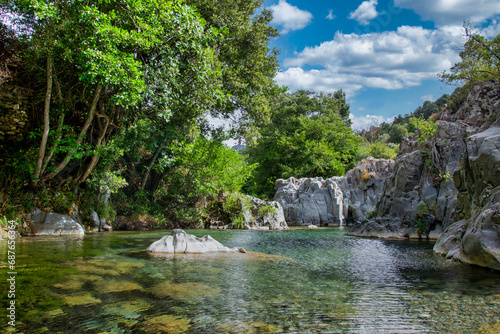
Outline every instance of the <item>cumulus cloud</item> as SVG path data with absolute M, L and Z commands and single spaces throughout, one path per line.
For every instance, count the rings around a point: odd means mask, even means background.
M 329 10 L 329 12 L 327 16 L 326 15 L 326 19 L 331 20 L 332 20 L 336 17 L 333 13 L 333 10 Z
M 458 56 L 458 46 L 464 44 L 456 27 L 445 27 L 438 29 L 430 30 L 419 27 L 402 26 L 395 31 L 389 31 L 359 35 L 336 33 L 333 40 L 324 42 L 318 46 L 306 48 L 292 58 L 285 59 L 284 65 L 288 68 L 276 76 L 276 80 L 281 84 L 293 89 L 309 89 L 317 91 L 332 92 L 342 88 L 348 96 L 352 96 L 359 90 L 364 87 L 388 89 L 398 89 L 420 85 L 423 80 L 436 79 L 436 74 L 451 67 L 460 60 Z M 303 70 L 306 66 L 312 69 Z
M 394 0 L 395 6 L 413 10 L 424 19 L 433 21 L 439 24 L 452 24 L 459 25 L 465 20 L 469 20 L 473 23 L 481 23 L 500 14 L 500 2 L 491 0 Z
M 377 9 L 376 11 L 376 6 L 379 2 L 376 0 L 369 0 L 361 3 L 359 7 L 353 12 L 350 13 L 349 18 L 352 19 L 357 20 L 360 24 L 365 25 L 369 24 L 369 21 L 375 18 L 378 14 Z
M 352 128 L 356 130 L 364 130 L 369 129 L 373 124 L 373 126 L 377 126 L 384 122 L 388 123 L 392 123 L 394 117 L 390 117 L 388 118 L 381 116 L 366 114 L 368 115 L 356 116 L 352 114 L 354 113 L 350 113 L 349 117 L 352 123 Z
M 270 10 L 272 11 L 273 15 L 273 19 L 270 23 L 282 27 L 281 33 L 284 34 L 288 33 L 289 31 L 302 29 L 308 25 L 312 19 L 313 15 L 309 11 L 302 10 L 295 6 L 290 5 L 284 0 L 280 0 L 278 4 L 270 6 Z

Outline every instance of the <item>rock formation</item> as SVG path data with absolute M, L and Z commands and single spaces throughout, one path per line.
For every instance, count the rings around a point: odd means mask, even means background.
M 78 235 L 83 235 L 84 231 L 83 227 L 73 219 L 67 216 L 55 213 L 45 213 L 38 209 L 35 209 L 31 215 L 32 227 L 33 235 L 42 236 L 55 236 Z
M 283 206 L 285 219 L 289 225 L 300 226 L 307 226 L 311 224 L 319 226 L 326 226 L 345 225 L 347 218 L 364 220 L 366 216 L 373 212 L 382 192 L 382 188 L 385 180 L 391 174 L 394 165 L 393 161 L 369 157 L 360 162 L 355 168 L 349 171 L 343 177 L 333 177 L 325 180 L 321 177 L 296 179 L 292 177 L 286 180 L 280 179 L 276 180 L 276 190 L 275 199 Z
M 174 229 L 171 235 L 165 236 L 150 245 L 147 249 L 147 251 L 158 253 L 181 254 L 197 254 L 218 252 L 231 253 L 247 253 L 243 248 L 228 248 L 208 235 L 199 238 L 193 235 L 188 234 L 184 231 L 180 229 Z
M 276 201 L 264 201 L 254 197 L 247 196 L 250 206 L 248 209 L 243 212 L 245 229 L 258 230 L 277 230 L 288 229 L 288 226 L 286 222 L 282 205 Z
M 386 179 L 381 200 L 377 207 L 377 218 L 367 221 L 359 220 L 350 230 L 349 235 L 377 237 L 425 237 L 438 238 L 434 248 L 435 252 L 463 262 L 500 270 L 500 83 L 489 81 L 473 87 L 464 103 L 456 110 L 447 108 L 436 123 L 436 133 L 432 140 L 420 143 L 413 135 L 404 139 L 398 156 L 395 161 L 394 174 Z
M 458 189 L 458 200 L 456 216 L 463 219 L 451 225 L 440 237 L 434 248 L 437 253 L 468 263 L 500 270 L 500 120 L 497 120 L 490 128 L 467 138 L 467 155 L 464 155 L 460 162 L 461 168 L 455 173 L 453 177 Z
M 399 153 L 394 162 L 372 159 L 366 159 L 344 176 L 326 179 L 313 178 L 277 180 L 275 199 L 282 204 L 287 222 L 291 225 L 328 225 L 345 224 L 346 218 L 355 224 L 350 228 L 349 235 L 369 237 L 396 238 L 423 238 L 437 239 L 434 250 L 438 253 L 463 262 L 500 270 L 500 83 L 489 81 L 472 88 L 467 98 L 457 109 L 447 108 L 436 122 L 436 131 L 432 139 L 425 141 L 414 135 L 404 138 Z

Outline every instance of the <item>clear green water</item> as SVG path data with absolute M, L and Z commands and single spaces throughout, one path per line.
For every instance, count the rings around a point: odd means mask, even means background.
M 7 327 L 7 267 L 2 268 L 1 291 L 0 332 L 35 333 L 157 333 L 162 331 L 171 333 L 495 333 L 500 329 L 500 273 L 480 268 L 451 263 L 432 253 L 432 242 L 393 241 L 348 237 L 346 229 L 294 230 L 275 232 L 237 231 L 187 231 L 198 236 L 208 234 L 229 247 L 239 246 L 251 251 L 275 255 L 268 257 L 246 254 L 179 256 L 154 256 L 142 251 L 169 231 L 139 232 L 118 232 L 88 235 L 80 238 L 24 238 L 17 241 L 16 312 L 16 328 Z M 1 241 L 0 260 L 6 262 L 6 241 Z

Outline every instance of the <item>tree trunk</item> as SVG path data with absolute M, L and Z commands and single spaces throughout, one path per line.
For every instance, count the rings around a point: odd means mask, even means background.
M 43 161 L 45 156 L 45 152 L 50 128 L 50 105 L 52 92 L 53 74 L 53 64 L 52 60 L 49 56 L 47 59 L 47 87 L 45 96 L 44 113 L 44 129 L 39 150 L 38 157 L 34 174 L 32 178 L 32 182 L 33 186 L 36 186 L 40 178 L 42 167 Z
M 64 122 L 65 115 L 64 108 L 64 101 L 61 89 L 56 76 L 54 81 L 55 83 L 57 93 L 61 107 L 61 115 L 60 115 L 56 131 L 56 137 L 54 142 L 48 154 L 45 158 L 41 171 L 40 175 L 43 175 L 56 150 L 59 143 L 62 137 L 62 129 Z
M 161 147 L 158 147 L 155 152 L 148 166 L 142 182 L 139 189 L 144 190 L 146 184 L 148 180 L 150 173 L 151 170 L 158 156 L 161 151 Z
M 88 177 L 97 163 L 98 159 L 97 150 L 101 147 L 101 143 L 106 134 L 108 126 L 109 126 L 110 120 L 107 116 L 106 119 L 106 124 L 104 127 L 103 131 L 96 144 L 96 148 L 95 149 L 96 151 L 92 157 L 90 162 L 82 176 L 76 184 L 80 184 L 84 182 Z
M 94 118 L 96 109 L 101 95 L 102 90 L 102 86 L 98 85 L 96 89 L 92 103 L 87 118 L 83 127 L 76 141 L 76 146 L 80 146 L 82 142 L 86 133 Z M 73 155 L 70 151 L 63 160 L 57 167 L 55 171 L 46 176 L 43 180 L 47 180 L 51 179 L 55 176 L 62 170 L 65 168 L 70 161 Z

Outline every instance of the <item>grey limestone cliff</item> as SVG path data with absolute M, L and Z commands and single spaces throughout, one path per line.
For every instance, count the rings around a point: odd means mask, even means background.
M 292 177 L 286 180 L 280 178 L 276 182 L 276 189 L 275 200 L 283 206 L 285 219 L 290 226 L 307 226 L 311 225 L 324 226 L 346 225 L 348 218 L 355 219 L 365 219 L 367 215 L 374 211 L 376 205 L 379 200 L 385 178 L 391 175 L 394 164 L 392 160 L 376 159 L 370 157 L 360 162 L 355 168 L 347 172 L 344 176 L 325 179 L 320 177 L 314 178 L 305 178 L 297 179 Z

